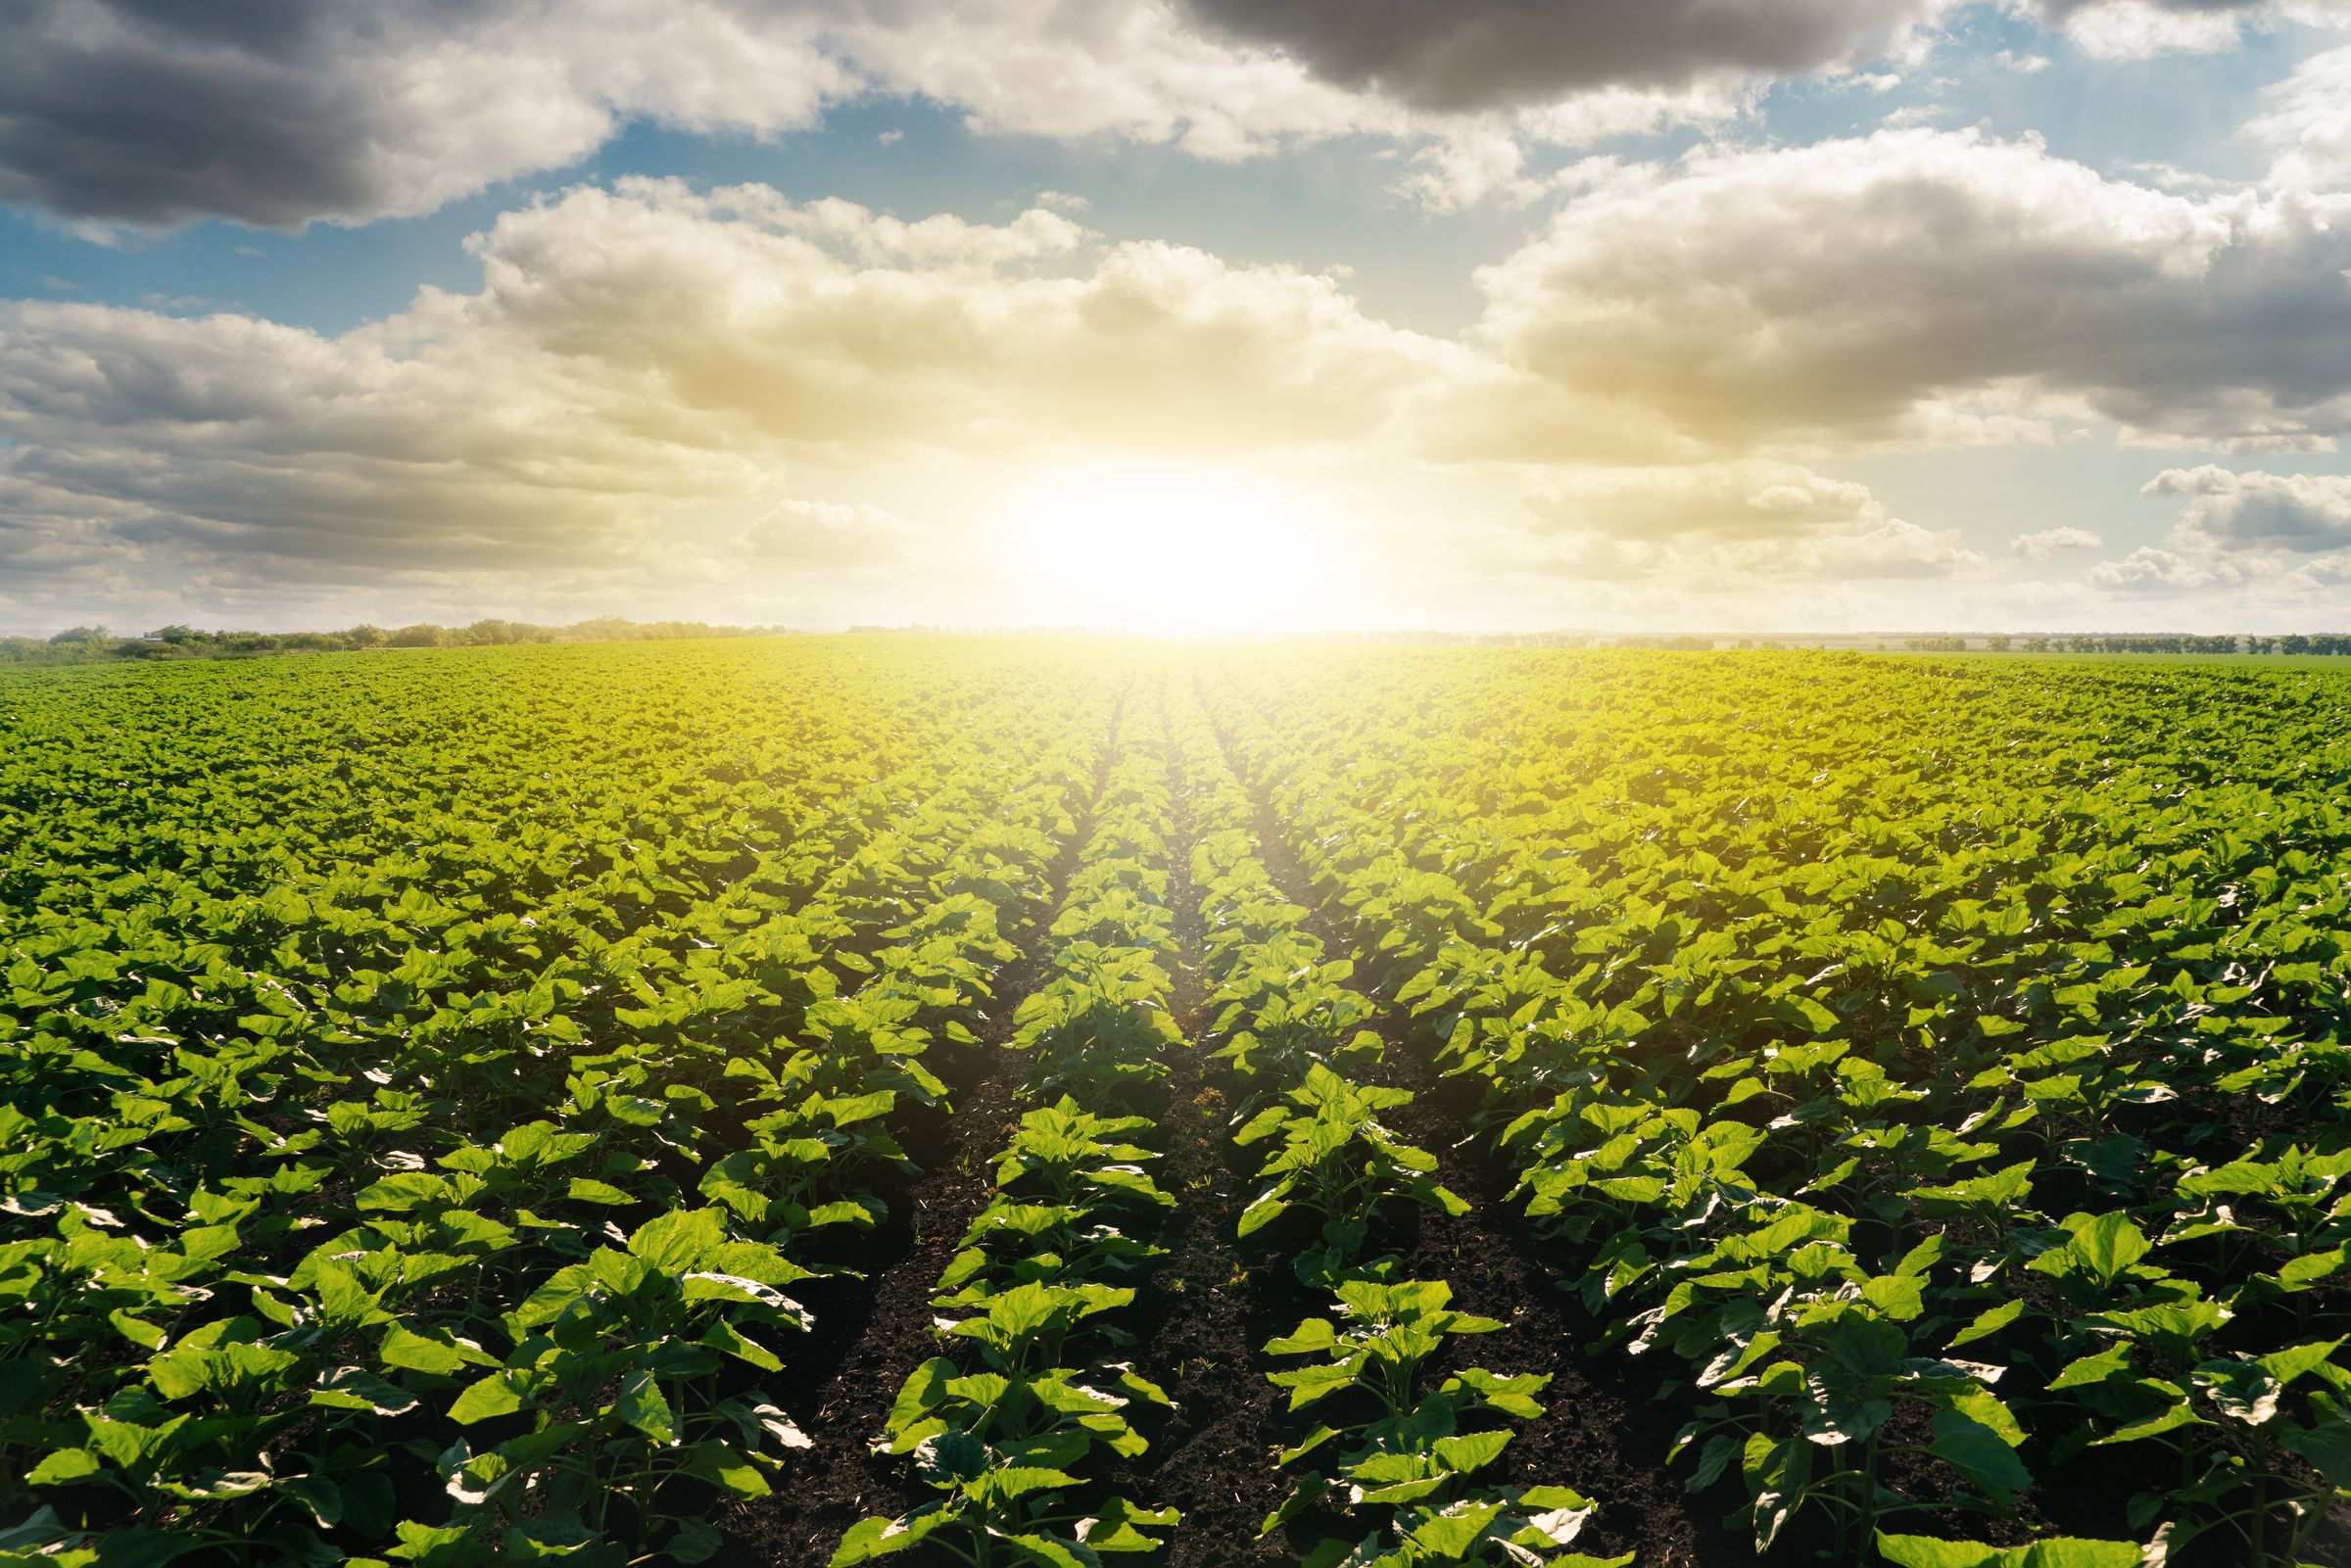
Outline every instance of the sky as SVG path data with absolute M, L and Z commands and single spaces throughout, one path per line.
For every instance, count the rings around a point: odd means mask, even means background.
M 188 624 L 272 630 L 626 616 L 837 628 L 850 623 L 1675 632 L 2288 632 L 2351 625 L 2351 0 L 36 0 L 0 11 L 0 634 Z

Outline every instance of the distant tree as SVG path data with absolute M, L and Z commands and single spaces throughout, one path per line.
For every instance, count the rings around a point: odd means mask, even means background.
M 388 645 L 395 647 L 436 647 L 442 645 L 446 637 L 445 630 L 436 624 L 420 623 L 402 628 L 388 638 Z
M 177 647 L 212 642 L 212 634 L 184 624 L 175 624 L 164 627 L 148 634 L 150 638 Z
M 367 623 L 362 623 L 351 628 L 342 635 L 352 647 L 359 648 L 369 648 L 381 644 L 389 635 L 385 630 Z
M 78 644 L 85 645 L 111 643 L 114 640 L 108 629 L 102 625 L 92 626 L 76 626 L 54 636 L 49 641 L 52 645 Z
M 1992 652 L 2011 652 L 2011 639 L 2005 635 L 1993 635 L 1987 638 L 1986 650 Z

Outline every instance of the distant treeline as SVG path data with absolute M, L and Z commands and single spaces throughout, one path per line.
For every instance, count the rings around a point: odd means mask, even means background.
M 1111 628 L 1080 625 L 962 625 L 908 623 L 896 626 L 860 624 L 847 627 L 850 635 L 908 634 L 1099 637 L 1134 636 L 1172 638 L 1176 640 L 1501 647 L 1585 648 L 1609 646 L 1681 650 L 1707 650 L 1716 645 L 1708 639 L 1686 637 L 1614 636 L 1560 631 L 1491 633 L 1461 633 L 1430 630 L 1255 630 L 1233 629 L 1175 631 L 1152 628 Z
M 2169 654 L 2351 654 L 2351 635 L 2337 634 L 2263 636 L 2037 636 L 2017 638 L 1991 636 L 1983 641 L 1983 651 Z M 1969 651 L 1973 645 L 1965 637 L 1907 639 L 1902 644 L 1906 651 L 1946 652 Z
M 678 621 L 641 623 L 606 616 L 564 626 L 546 626 L 492 618 L 455 629 L 424 622 L 392 630 L 364 624 L 340 631 L 272 634 L 247 631 L 208 631 L 185 625 L 167 626 L 140 637 L 118 637 L 103 626 L 75 627 L 44 641 L 19 637 L 0 638 L 0 663 L 66 663 L 226 657 L 312 652 L 563 642 L 589 642 L 802 635 L 781 626 L 739 626 Z

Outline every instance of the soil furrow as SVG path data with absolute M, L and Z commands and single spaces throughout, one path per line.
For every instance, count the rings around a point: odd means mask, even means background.
M 711 1568 L 823 1568 L 848 1527 L 873 1513 L 902 1513 L 930 1495 L 905 1475 L 906 1461 L 869 1450 L 901 1385 L 922 1361 L 940 1353 L 932 1305 L 937 1280 L 993 1190 L 993 1159 L 1017 1127 L 1024 1058 L 1007 1050 L 1019 1005 L 1050 973 L 1052 915 L 1062 904 L 1117 752 L 1124 694 L 1109 717 L 1110 741 L 1096 767 L 1091 791 L 1050 867 L 1041 916 L 1022 928 L 1022 952 L 999 973 L 976 1046 L 933 1051 L 925 1061 L 949 1086 L 952 1116 L 911 1119 L 905 1148 L 925 1173 L 909 1187 L 881 1194 L 890 1205 L 889 1220 L 862 1237 L 843 1262 L 866 1277 L 807 1283 L 797 1293 L 817 1318 L 817 1334 L 795 1361 L 812 1369 L 838 1357 L 829 1380 L 786 1375 L 778 1402 L 812 1442 L 792 1457 L 773 1495 L 732 1507 L 713 1518 L 727 1538 Z

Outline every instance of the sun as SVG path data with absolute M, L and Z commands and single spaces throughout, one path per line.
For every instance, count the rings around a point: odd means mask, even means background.
M 1342 594 L 1347 561 L 1328 520 L 1311 497 L 1261 476 L 1208 466 L 1128 463 L 1057 471 L 1015 495 L 1008 519 L 1014 554 L 1036 602 L 1064 607 L 1056 617 L 1090 625 L 1225 630 L 1332 625 Z

